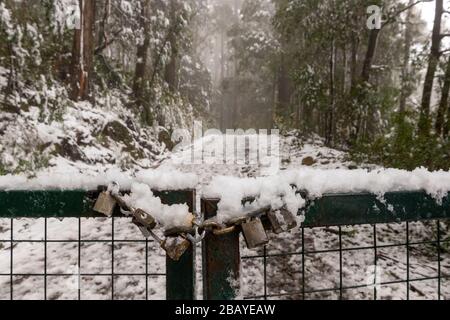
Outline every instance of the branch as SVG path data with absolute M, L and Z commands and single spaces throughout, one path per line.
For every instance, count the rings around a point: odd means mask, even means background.
M 98 55 L 104 50 L 117 40 L 119 35 L 123 32 L 123 29 L 122 29 L 120 30 L 119 30 L 114 33 L 113 32 L 113 37 L 108 41 L 104 42 L 101 46 L 97 47 L 94 52 L 95 55 Z

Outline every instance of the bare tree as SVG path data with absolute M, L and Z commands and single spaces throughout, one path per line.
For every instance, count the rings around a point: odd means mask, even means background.
M 441 55 L 441 51 L 440 50 L 442 37 L 441 30 L 442 18 L 444 10 L 443 0 L 436 0 L 435 17 L 434 25 L 432 35 L 431 51 L 429 57 L 427 72 L 425 77 L 423 91 L 420 113 L 419 128 L 419 136 L 426 137 L 430 135 L 431 124 L 430 113 L 431 102 L 433 90 L 435 76 Z
M 143 95 L 144 81 L 145 78 L 148 60 L 148 52 L 150 44 L 150 24 L 148 20 L 150 9 L 150 0 L 141 1 L 141 13 L 139 17 L 139 24 L 143 32 L 143 41 L 138 44 L 137 48 L 135 72 L 133 82 L 133 92 L 137 102 L 140 103 Z
M 165 80 L 169 86 L 170 92 L 175 92 L 178 88 L 178 82 L 179 54 L 178 41 L 177 37 L 179 32 L 177 32 L 178 28 L 178 19 L 177 15 L 178 9 L 178 5 L 177 0 L 170 0 L 170 8 L 169 6 L 170 14 L 170 18 L 172 26 L 171 32 L 168 35 L 168 41 L 170 44 L 171 51 L 169 63 L 165 67 Z
M 90 83 L 92 79 L 93 71 L 93 63 L 95 40 L 95 21 L 96 7 L 95 0 L 79 0 L 80 12 L 80 28 L 75 30 L 72 53 L 72 68 L 71 97 L 73 101 L 85 100 L 89 100 L 90 87 Z
M 447 137 L 449 132 L 450 126 L 449 127 L 450 122 L 450 118 L 447 119 L 447 123 L 444 129 L 444 125 L 446 112 L 450 113 L 449 99 L 450 89 L 450 58 L 449 56 L 443 83 L 441 100 L 439 105 L 435 128 L 436 130 L 436 135 L 439 136 L 444 135 L 444 137 Z
M 408 87 L 408 83 L 410 75 L 410 68 L 411 48 L 413 40 L 412 27 L 411 23 L 412 23 L 413 10 L 412 9 L 408 11 L 405 21 L 404 47 L 403 61 L 401 78 L 402 78 L 401 90 L 399 102 L 399 113 L 403 116 L 406 110 L 406 101 L 410 93 Z M 413 5 L 414 0 L 409 0 L 409 6 Z

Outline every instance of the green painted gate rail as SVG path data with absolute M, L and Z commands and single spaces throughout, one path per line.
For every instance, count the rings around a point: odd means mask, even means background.
M 102 215 L 94 212 L 93 208 L 100 191 L 64 190 L 48 190 L 44 191 L 0 191 L 0 218 L 88 218 L 105 217 Z M 195 270 L 194 266 L 195 250 L 191 247 L 178 262 L 174 262 L 170 258 L 166 257 L 166 296 L 168 300 L 191 300 L 195 299 Z M 196 194 L 195 190 L 183 190 L 181 191 L 155 191 L 154 194 L 159 197 L 164 204 L 187 204 L 191 212 L 195 212 L 196 200 Z M 117 208 L 113 217 L 124 217 Z M 114 273 L 110 275 L 114 278 Z M 114 235 L 112 241 L 114 244 Z M 114 289 L 112 294 L 114 298 Z
M 341 226 L 368 225 L 421 221 L 446 219 L 450 219 L 450 194 L 439 202 L 423 191 L 412 191 L 408 192 L 396 192 L 386 193 L 381 200 L 375 195 L 366 193 L 358 194 L 328 194 L 316 200 L 308 200 L 303 212 L 306 218 L 302 226 L 302 234 L 304 238 L 304 228 L 339 227 L 339 239 L 340 247 L 338 251 L 340 256 L 340 288 L 336 288 L 340 293 L 341 299 L 343 290 L 342 277 L 342 263 Z M 225 237 L 206 237 L 203 252 L 204 291 L 206 299 L 228 299 L 236 297 L 238 293 L 235 284 L 239 282 L 240 261 L 241 257 L 239 251 L 239 233 L 236 232 Z M 202 212 L 207 219 L 217 213 L 217 205 L 220 199 L 202 199 Z M 263 258 L 265 264 L 267 256 L 265 247 L 263 255 L 251 257 L 252 258 Z M 265 288 L 265 295 L 253 297 L 267 299 L 268 295 Z M 243 199 L 243 203 L 252 202 L 253 198 Z M 441 276 L 439 272 L 439 298 L 440 296 Z M 298 292 L 304 297 L 306 292 L 303 284 L 303 292 Z M 221 254 L 214 250 L 223 250 L 227 254 Z M 303 246 L 301 254 L 304 258 L 305 250 Z M 408 274 L 408 294 L 409 298 L 409 272 Z M 377 246 L 376 241 L 373 247 L 376 251 Z M 264 266 L 264 274 L 266 275 L 266 264 Z M 438 247 L 440 239 L 438 235 Z

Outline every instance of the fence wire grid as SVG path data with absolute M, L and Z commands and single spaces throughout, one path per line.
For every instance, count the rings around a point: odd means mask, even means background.
M 63 239 L 51 236 L 51 229 L 64 228 L 62 220 L 52 218 L 32 219 L 0 219 L 1 236 L 0 241 L 0 252 L 3 262 L 0 266 L 0 300 L 15 300 L 27 298 L 41 300 L 66 299 L 74 300 L 95 299 L 109 299 L 113 300 L 132 299 L 164 299 L 166 278 L 165 269 L 165 256 L 155 242 L 141 237 L 139 231 L 126 219 L 114 218 L 108 219 L 67 218 L 63 220 L 70 220 L 71 234 Z M 33 233 L 43 233 L 41 238 L 22 236 L 15 231 L 23 224 L 33 229 L 44 229 Z M 122 237 L 126 230 L 127 237 L 134 233 L 133 239 L 126 239 Z M 83 232 L 83 226 L 90 231 L 88 235 Z M 8 240 L 4 237 L 9 233 Z M 43 222 L 38 228 L 39 222 Z
M 408 222 L 391 224 L 320 228 L 300 228 L 294 231 L 286 238 L 273 237 L 272 243 L 255 253 L 241 247 L 244 253 L 242 257 L 244 285 L 242 289 L 244 299 L 291 299 L 296 300 L 319 299 L 368 299 L 372 300 L 387 299 L 428 299 L 441 300 L 450 298 L 450 240 L 447 226 L 448 219 L 423 222 Z

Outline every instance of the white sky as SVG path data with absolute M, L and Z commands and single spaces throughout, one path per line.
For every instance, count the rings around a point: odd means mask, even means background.
M 433 2 L 427 2 L 419 5 L 419 8 L 423 9 L 422 10 L 422 16 L 428 23 L 430 29 L 432 29 L 435 16 L 435 1 L 431 1 Z M 446 15 L 444 15 L 444 19 L 443 19 L 446 26 L 450 26 L 450 16 Z M 446 0 L 444 1 L 444 5 L 446 9 L 450 9 L 450 0 Z

